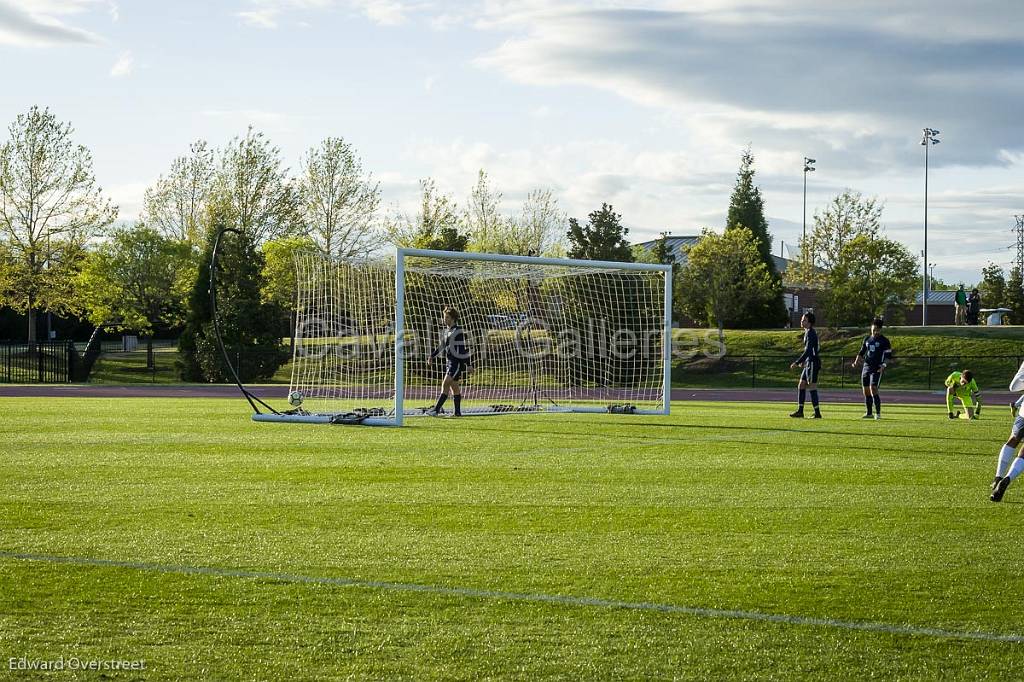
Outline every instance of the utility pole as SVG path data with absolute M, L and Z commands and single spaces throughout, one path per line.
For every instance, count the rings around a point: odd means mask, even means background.
M 1014 229 L 1016 233 L 1016 266 L 1023 275 L 1024 273 L 1024 214 L 1014 216 L 1016 224 Z

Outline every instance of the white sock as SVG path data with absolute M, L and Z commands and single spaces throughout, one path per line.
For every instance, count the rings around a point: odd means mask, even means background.
M 1005 445 L 1001 449 L 997 465 L 996 477 L 1004 477 L 1014 458 L 1015 448 Z
M 1011 481 L 1017 478 L 1024 470 L 1024 458 L 1017 457 L 1014 461 L 1006 477 L 1010 479 Z

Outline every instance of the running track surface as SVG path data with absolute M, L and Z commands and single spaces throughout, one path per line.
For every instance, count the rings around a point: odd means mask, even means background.
M 119 385 L 0 385 L 0 397 L 150 398 L 225 398 L 242 397 L 234 385 L 169 385 L 147 384 Z M 795 387 L 791 389 L 692 389 L 676 388 L 672 390 L 672 400 L 716 401 L 795 402 L 796 392 Z M 886 390 L 883 386 L 881 393 L 886 404 L 941 404 L 944 400 L 944 391 Z M 825 389 L 819 391 L 822 403 L 860 403 L 864 399 L 859 389 Z M 253 394 L 264 399 L 284 399 L 288 387 L 283 385 L 248 387 Z M 986 391 L 983 402 L 990 405 L 1006 405 L 1017 396 L 1006 391 Z

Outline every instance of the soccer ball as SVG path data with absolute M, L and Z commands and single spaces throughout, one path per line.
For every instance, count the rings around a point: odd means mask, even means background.
M 299 391 L 291 391 L 288 396 L 288 401 L 291 406 L 297 407 L 301 405 L 303 401 L 303 394 Z

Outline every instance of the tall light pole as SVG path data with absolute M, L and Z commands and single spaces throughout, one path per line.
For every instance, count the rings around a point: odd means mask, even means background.
M 815 171 L 814 165 L 817 161 L 812 158 L 804 157 L 803 178 L 803 239 L 806 243 L 806 208 L 807 186 L 807 173 Z
M 923 286 L 922 297 L 922 326 L 927 326 L 928 282 L 927 255 L 928 187 L 928 162 L 929 156 L 928 151 L 930 146 L 939 143 L 938 135 L 940 131 L 929 128 L 924 128 L 921 145 L 925 147 L 925 174 L 924 197 L 924 234 L 923 269 L 922 282 Z
M 801 266 L 805 271 L 803 276 L 808 278 L 810 271 L 810 254 L 809 247 L 806 241 L 806 223 L 807 173 L 815 171 L 814 165 L 816 160 L 805 156 L 803 170 L 803 234 L 800 251 L 802 264 Z

